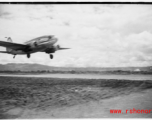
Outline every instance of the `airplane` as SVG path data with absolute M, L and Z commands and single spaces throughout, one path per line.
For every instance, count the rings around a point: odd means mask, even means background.
M 0 51 L 0 53 L 5 53 L 14 55 L 13 59 L 17 55 L 27 55 L 27 58 L 31 58 L 30 57 L 32 53 L 40 52 L 44 52 L 50 55 L 50 59 L 53 59 L 53 57 L 52 53 L 54 53 L 58 50 L 70 49 L 68 48 L 62 48 L 58 45 L 53 45 L 59 40 L 53 35 L 47 35 L 39 37 L 38 37 L 28 41 L 23 44 L 13 43 L 12 39 L 9 37 L 4 37 L 7 38 L 7 42 L 1 41 L 0 42 L 0 46 L 5 47 L 6 47 L 6 51 Z

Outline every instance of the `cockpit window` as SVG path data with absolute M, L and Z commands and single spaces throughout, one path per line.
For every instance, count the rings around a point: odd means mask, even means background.
M 38 41 L 43 42 L 45 42 L 49 40 L 49 38 L 42 38 Z

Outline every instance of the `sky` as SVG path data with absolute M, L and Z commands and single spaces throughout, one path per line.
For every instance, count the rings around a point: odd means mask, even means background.
M 57 51 L 54 54 L 54 58 L 52 61 L 47 53 L 38 53 L 32 54 L 30 59 L 27 58 L 26 55 L 18 55 L 14 60 L 12 55 L 6 54 L 0 54 L 0 64 L 13 63 L 34 63 L 48 65 L 52 66 L 67 67 L 117 67 L 140 66 L 152 66 L 152 5 L 118 4 L 67 4 L 69 5 L 64 4 L 28 5 L 24 4 L 20 5 L 10 4 L 2 5 L 1 3 L 0 8 L 0 41 L 6 41 L 6 37 L 11 37 L 14 42 L 19 43 L 23 43 L 31 39 L 45 35 L 53 35 L 59 39 L 56 45 L 60 45 L 62 47 L 67 47 L 72 49 L 67 50 Z M 0 46 L 0 51 L 4 50 L 5 52 L 6 49 Z

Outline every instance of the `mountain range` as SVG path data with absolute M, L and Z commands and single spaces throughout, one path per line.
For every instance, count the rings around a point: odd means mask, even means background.
M 152 66 L 140 67 L 58 67 L 50 66 L 39 64 L 33 64 L 23 63 L 25 64 L 17 63 L 18 64 L 13 63 L 9 63 L 4 65 L 2 64 L 0 64 L 0 71 L 19 71 L 17 70 L 24 71 L 44 71 L 42 70 L 49 71 L 73 71 L 71 70 L 78 71 L 116 71 L 120 70 L 125 71 L 152 71 Z

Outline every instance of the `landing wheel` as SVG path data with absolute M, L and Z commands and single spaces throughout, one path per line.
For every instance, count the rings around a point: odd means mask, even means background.
M 14 59 L 16 55 L 14 55 L 13 57 Z
M 50 53 L 50 58 L 53 59 L 53 55 L 51 54 Z
M 30 54 L 27 54 L 27 58 L 30 58 Z

